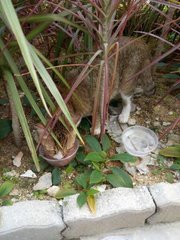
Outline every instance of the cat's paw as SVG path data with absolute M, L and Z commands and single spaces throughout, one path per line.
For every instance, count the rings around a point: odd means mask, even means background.
M 127 123 L 129 118 L 129 116 L 125 114 L 120 114 L 118 119 L 120 123 Z
M 99 127 L 94 129 L 94 134 L 96 135 L 100 135 L 101 131 L 101 128 Z
M 95 135 L 97 136 L 100 135 L 101 131 L 101 128 L 100 127 L 96 127 L 98 128 L 95 128 L 93 133 L 92 132 L 92 127 L 90 130 L 91 133 Z

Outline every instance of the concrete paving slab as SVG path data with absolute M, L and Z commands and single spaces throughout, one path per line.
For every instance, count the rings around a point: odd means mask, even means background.
M 0 239 L 3 240 L 60 240 L 61 236 L 60 232 L 65 228 L 65 226 L 62 220 L 61 211 L 59 204 L 55 201 L 39 201 L 33 200 L 35 201 L 29 201 L 19 202 L 11 206 L 3 207 L 0 208 Z
M 107 234 L 103 234 L 89 237 L 83 237 L 79 239 L 82 240 L 180 240 L 180 222 L 176 222 L 176 223 L 165 224 L 147 225 L 143 227 L 139 228 L 125 229 L 112 232 Z
M 67 238 L 79 238 L 77 237 L 107 232 L 121 228 L 135 227 L 144 225 L 146 219 L 150 216 L 155 212 L 155 206 L 152 199 L 147 187 L 138 187 L 133 189 L 127 188 L 116 188 L 108 190 L 102 193 L 97 194 L 96 200 L 97 210 L 95 214 L 91 213 L 87 205 L 85 205 L 80 209 L 77 204 L 76 199 L 77 199 L 77 195 L 70 196 L 63 201 L 63 218 L 65 223 L 68 227 L 62 234 Z
M 164 223 L 171 222 L 180 221 L 180 183 L 168 184 L 170 183 L 158 183 L 160 184 L 156 184 L 149 187 L 149 190 L 154 200 L 157 207 L 157 212 L 147 220 L 149 224 L 150 223 L 152 224 L 159 223 Z

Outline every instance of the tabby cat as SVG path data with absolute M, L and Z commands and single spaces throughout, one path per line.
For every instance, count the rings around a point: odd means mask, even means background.
M 120 51 L 116 73 L 116 74 L 110 97 L 110 100 L 114 99 L 118 95 L 120 94 L 122 99 L 123 107 L 122 111 L 119 116 L 119 123 L 125 123 L 128 121 L 130 114 L 133 93 L 137 85 L 137 84 L 141 84 L 144 90 L 145 94 L 149 95 L 153 93 L 154 88 L 154 84 L 151 73 L 151 69 L 149 68 L 144 71 L 139 76 L 134 78 L 129 81 L 128 80 L 134 75 L 150 63 L 150 55 L 148 47 L 142 40 L 129 38 L 130 37 L 122 37 L 119 41 Z M 87 116 L 92 115 L 96 85 L 96 82 L 98 74 L 98 70 L 95 70 L 92 74 L 85 79 L 83 81 L 75 91 L 78 96 L 81 100 L 81 103 L 78 102 L 74 96 L 68 103 L 69 109 L 72 115 L 80 116 L 79 118 Z M 70 71 L 66 77 L 70 85 L 74 83 L 78 75 L 78 70 L 74 71 Z M 100 110 L 99 115 L 96 125 L 95 130 L 95 134 L 100 134 Z M 110 60 L 109 72 L 110 80 L 113 71 L 114 65 L 114 61 Z M 65 97 L 65 90 L 60 89 L 60 91 Z M 133 43 L 127 44 L 133 40 Z M 110 81 L 109 79 L 109 84 L 111 84 Z

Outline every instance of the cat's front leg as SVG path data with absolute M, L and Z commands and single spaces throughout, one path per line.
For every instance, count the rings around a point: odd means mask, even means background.
M 93 133 L 92 131 L 92 127 L 91 129 L 91 133 L 97 136 L 100 135 L 101 131 L 101 125 L 100 120 L 100 116 L 97 116 L 94 129 Z
M 119 122 L 122 123 L 127 123 L 130 115 L 131 109 L 131 103 L 132 105 L 131 100 L 132 96 L 128 96 L 124 94 L 121 92 L 121 95 L 123 104 L 123 108 L 121 114 L 119 116 Z

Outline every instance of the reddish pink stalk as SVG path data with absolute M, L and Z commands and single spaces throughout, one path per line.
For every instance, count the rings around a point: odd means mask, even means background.
M 177 126 L 180 122 L 180 118 L 177 118 L 164 132 L 159 138 L 159 140 L 163 139 L 165 136 L 167 134 Z

